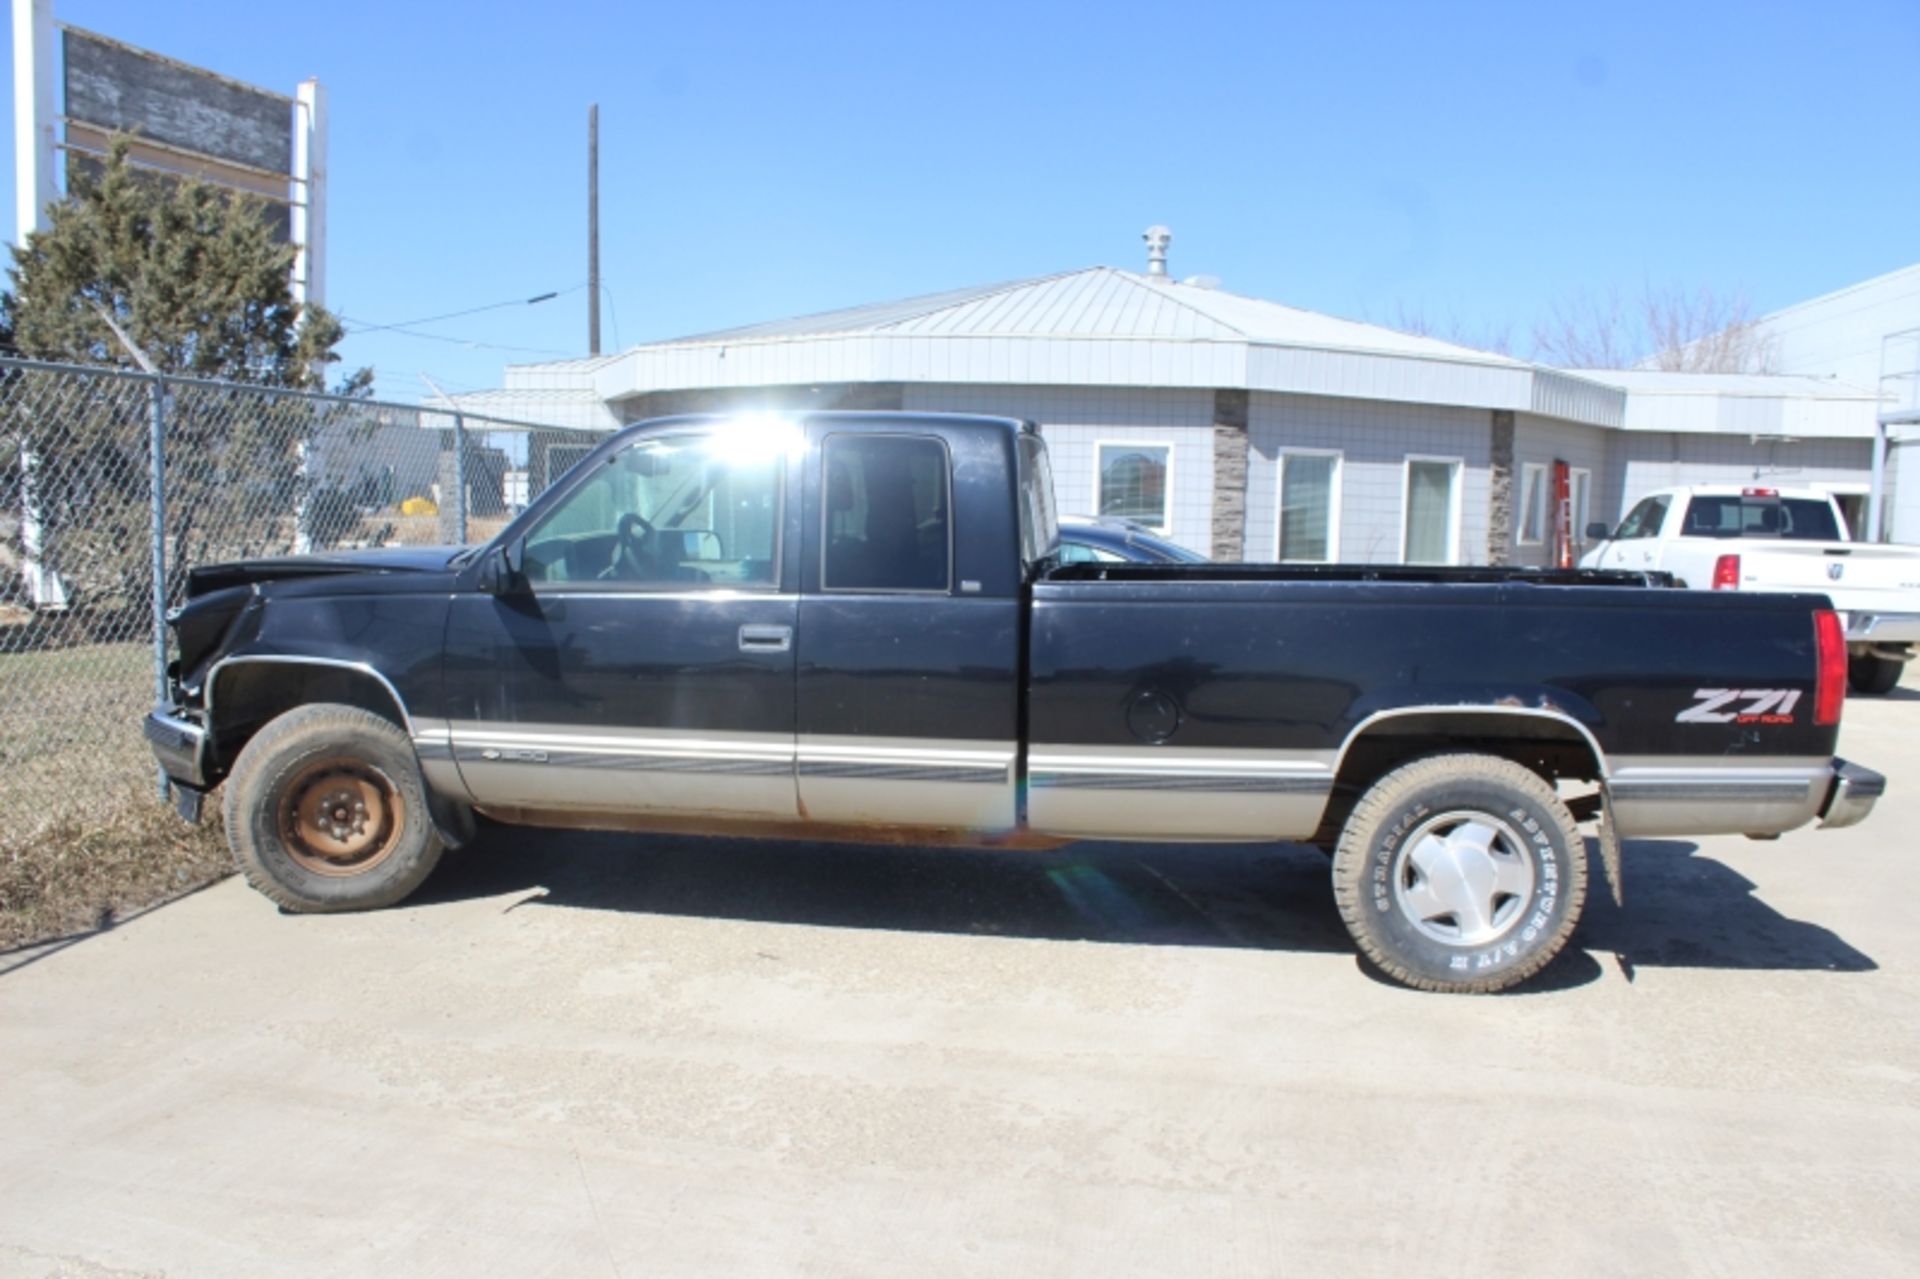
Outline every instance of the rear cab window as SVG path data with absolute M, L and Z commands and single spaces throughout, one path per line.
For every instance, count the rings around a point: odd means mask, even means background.
M 1838 541 L 1842 536 L 1830 503 L 1812 498 L 1787 498 L 1757 494 L 1727 495 L 1692 497 L 1680 532 L 1683 536 L 1713 538 L 1776 538 L 1786 540 Z
M 822 590 L 831 591 L 948 593 L 952 585 L 951 469 L 945 442 L 936 436 L 832 435 L 823 443 Z

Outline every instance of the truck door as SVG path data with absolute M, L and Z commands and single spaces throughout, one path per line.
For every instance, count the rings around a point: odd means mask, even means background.
M 644 435 L 569 482 L 569 490 L 524 538 L 524 585 L 501 594 L 465 593 L 453 602 L 445 656 L 449 745 L 474 800 L 484 806 L 793 819 L 798 811 L 793 773 L 796 582 L 781 550 L 796 544 L 799 430 L 758 431 L 732 426 Z
M 988 831 L 1014 827 L 1021 606 L 1011 436 L 985 428 L 906 427 L 881 433 L 827 417 L 811 422 L 797 663 L 798 782 L 802 813 L 809 821 Z

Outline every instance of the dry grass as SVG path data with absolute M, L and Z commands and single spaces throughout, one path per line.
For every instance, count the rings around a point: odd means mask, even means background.
M 212 813 L 197 826 L 188 825 L 146 793 L 128 793 L 126 804 L 103 818 L 61 820 L 28 841 L 0 847 L 0 951 L 105 926 L 116 919 L 200 887 L 231 872 L 232 865 L 217 815 Z
M 191 828 L 156 798 L 155 767 L 139 725 L 152 700 L 151 651 L 140 642 L 83 645 L 0 654 L 0 754 L 0 950 L 89 929 L 195 888 L 228 872 L 231 863 L 216 820 Z

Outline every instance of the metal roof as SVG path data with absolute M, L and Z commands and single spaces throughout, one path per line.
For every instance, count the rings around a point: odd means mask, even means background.
M 1178 341 L 1242 342 L 1392 354 L 1522 368 L 1525 362 L 1451 343 L 1202 286 L 1106 267 L 1094 267 L 1066 273 L 850 308 L 686 337 L 654 345 L 727 344 L 812 337 L 885 334 L 890 336 L 1155 339 Z
M 1862 399 L 1872 401 L 1878 398 L 1874 391 L 1832 378 L 1789 374 L 1705 373 L 1637 370 L 1574 370 L 1575 375 L 1628 389 L 1668 395 L 1716 395 L 1770 398 Z
M 1628 393 L 1623 428 L 1632 431 L 1709 433 L 1754 437 L 1829 438 L 1872 438 L 1880 399 L 1874 392 L 1829 378 L 1796 375 L 1693 373 L 1644 370 L 1583 372 L 1580 376 L 1616 385 Z
M 621 399 L 661 391 L 881 382 L 1235 388 L 1279 393 L 1513 410 L 1606 427 L 1645 430 L 1848 437 L 1872 433 L 1874 393 L 1830 379 L 1796 376 L 1549 369 L 1510 357 L 1207 287 L 1108 267 L 1094 268 L 830 311 L 637 346 L 616 355 L 509 367 L 504 390 L 456 399 L 475 410 L 530 412 L 543 401 L 553 404 L 556 422 L 608 426 L 621 415 L 611 406 Z

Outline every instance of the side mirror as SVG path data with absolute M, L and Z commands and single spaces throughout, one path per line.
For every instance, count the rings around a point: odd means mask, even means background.
M 481 567 L 478 583 L 480 589 L 488 593 L 499 595 L 511 594 L 526 588 L 526 579 L 524 570 L 525 543 L 523 538 L 517 538 L 506 546 L 489 552 Z
M 1603 541 L 1610 540 L 1611 533 L 1607 523 L 1595 521 L 1588 524 L 1585 531 L 1586 539 L 1590 541 Z

